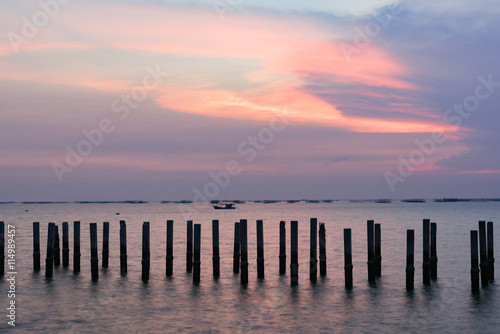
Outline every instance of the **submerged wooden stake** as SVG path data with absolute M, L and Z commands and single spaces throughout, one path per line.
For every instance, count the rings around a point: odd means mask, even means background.
M 81 256 L 80 249 L 80 221 L 74 221 L 74 230 L 73 234 L 74 234 L 73 240 L 74 242 L 73 263 L 73 269 L 74 273 L 76 273 L 80 272 L 80 260 Z
M 437 254 L 437 224 L 433 222 L 430 227 L 431 227 L 430 236 L 431 234 L 430 245 L 430 275 L 431 279 L 436 279 L 437 277 L 437 265 L 438 261 Z
M 57 225 L 54 225 L 55 230 L 54 245 L 54 266 L 60 266 L 61 262 L 60 253 L 60 244 L 59 229 Z
M 142 234 L 142 262 L 141 260 L 142 268 L 142 280 L 146 282 L 147 281 L 149 280 L 150 266 L 150 226 L 149 222 L 145 222 L 143 223 Z
M 193 262 L 193 221 L 188 219 L 187 224 L 187 233 L 186 254 L 186 270 L 189 274 L 190 273 L 192 272 Z
M 213 263 L 213 276 L 217 278 L 218 277 L 220 276 L 220 262 L 219 241 L 219 220 L 212 220 L 212 241 L 213 255 L 212 259 Z
M 297 285 L 299 276 L 298 275 L 299 271 L 298 254 L 298 221 L 291 221 L 291 241 L 290 239 L 291 247 L 291 260 L 290 269 L 291 285 Z
M 310 271 L 309 269 L 310 275 L 310 280 L 314 282 L 315 281 L 317 280 L 317 261 L 318 263 L 317 256 L 317 218 L 311 218 L 310 221 Z
M 46 263 L 45 277 L 50 279 L 53 275 L 53 251 L 55 235 L 55 224 L 53 223 L 49 223 L 48 226 L 47 242 Z
M 280 238 L 280 242 L 279 261 L 279 271 L 280 275 L 282 275 L 286 273 L 286 228 L 285 226 L 286 222 L 284 221 L 280 221 L 280 230 L 279 234 Z
M 193 273 L 193 283 L 199 283 L 200 281 L 200 274 L 201 260 L 200 262 L 201 256 L 200 254 L 201 250 L 201 225 L 199 224 L 194 224 L 194 252 Z
M 104 222 L 103 225 L 103 241 L 102 260 L 102 266 L 103 268 L 107 268 L 109 263 L 109 222 Z
M 488 266 L 489 280 L 494 280 L 494 261 L 495 263 L 494 254 L 494 243 L 493 226 L 493 222 L 488 222 L 487 225 L 487 232 L 488 252 Z
M 166 276 L 172 276 L 173 274 L 173 258 L 174 260 L 173 253 L 173 235 L 174 221 L 172 220 L 167 220 L 166 242 Z
M 33 267 L 34 271 L 39 271 L 40 269 L 40 233 L 39 222 L 34 222 L 33 225 Z M 3 261 L 3 250 L 1 246 L 0 247 L 0 262 Z M 3 263 L 1 266 L 0 264 L 0 274 L 3 267 Z M 0 222 L 0 231 L 2 228 L 2 223 L 4 222 Z M 0 233 L 1 235 L 1 230 Z M 0 242 L 1 244 L 1 239 Z
M 127 268 L 127 249 L 126 228 L 126 223 L 124 220 L 120 220 L 120 271 L 122 275 L 126 274 L 128 269 Z
M 320 275 L 324 277 L 327 273 L 327 269 L 326 242 L 326 232 L 325 225 L 324 223 L 320 223 L 319 228 L 319 241 L 320 253 L 319 257 L 320 267 Z
M 345 288 L 350 290 L 353 286 L 353 272 L 352 257 L 351 234 L 351 229 L 350 229 L 345 228 L 344 231 L 344 259 L 345 281 Z
M 426 286 L 430 284 L 430 219 L 424 219 L 423 222 L 423 261 L 422 265 L 423 271 L 423 282 Z
M 248 248 L 247 241 L 247 220 L 245 219 L 241 219 L 240 222 L 240 236 L 241 258 L 241 284 L 247 285 L 248 281 L 248 251 L 247 246 Z
M 90 260 L 91 264 L 91 273 L 92 281 L 97 281 L 98 279 L 98 247 L 97 228 L 97 224 L 95 223 L 90 223 L 90 236 L 91 258 Z
M 489 284 L 488 262 L 487 249 L 486 223 L 485 221 L 479 221 L 479 237 L 480 259 L 480 263 L 481 285 L 484 286 L 488 286 Z
M 235 221 L 234 233 L 234 237 L 233 258 L 233 273 L 239 273 L 240 263 L 240 223 L 236 222 Z
M 381 263 L 382 259 L 381 252 L 381 226 L 380 224 L 374 224 L 375 244 L 374 248 L 375 252 L 374 260 L 375 272 L 375 276 L 380 277 L 381 275 Z
M 62 255 L 63 259 L 62 261 L 63 267 L 68 267 L 69 265 L 69 231 L 68 222 L 62 222 L 63 236 L 62 246 L 63 245 L 62 251 Z
M 374 245 L 375 240 L 374 235 L 374 221 L 372 220 L 368 220 L 367 223 L 367 243 L 368 263 L 367 261 L 368 267 L 368 281 L 372 283 L 373 282 L 375 282 L 375 243 Z
M 478 234 L 477 230 L 471 230 L 470 233 L 471 258 L 471 268 L 470 272 L 471 276 L 471 290 L 475 293 L 479 292 L 479 275 L 480 271 L 478 266 L 479 262 L 478 247 Z
M 263 221 L 261 220 L 257 220 L 256 224 L 257 234 L 257 274 L 258 278 L 262 279 L 265 275 L 264 270 L 264 246 L 263 225 Z
M 414 288 L 414 275 L 415 271 L 414 262 L 414 230 L 407 229 L 407 239 L 406 246 L 407 244 L 406 257 L 406 289 L 409 290 L 413 290 Z

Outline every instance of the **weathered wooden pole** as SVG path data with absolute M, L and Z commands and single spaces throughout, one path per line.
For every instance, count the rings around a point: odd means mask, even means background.
M 213 263 L 213 276 L 217 278 L 218 277 L 220 276 L 220 262 L 219 241 L 219 220 L 212 220 L 212 241 L 213 255 L 212 259 Z
M 173 235 L 174 221 L 172 220 L 167 220 L 166 239 L 166 276 L 172 276 L 173 274 L 173 258 L 174 260 L 173 253 Z
M 201 225 L 199 224 L 194 224 L 194 251 L 193 272 L 193 283 L 199 283 L 200 281 L 200 271 L 201 263 L 200 259 L 201 259 L 200 253 L 201 249 Z
M 478 245 L 478 230 L 471 230 L 470 233 L 471 256 L 471 268 L 470 272 L 471 276 L 471 288 L 474 293 L 479 292 L 479 275 L 480 271 L 478 266 L 479 262 Z
M 150 226 L 149 222 L 143 222 L 142 237 L 142 262 L 141 260 L 142 267 L 142 280 L 145 282 L 149 280 L 150 264 Z
M 290 241 L 291 245 L 291 262 L 290 267 L 291 285 L 297 285 L 299 277 L 298 248 L 298 221 L 291 221 L 291 237 Z
M 234 238 L 233 259 L 233 273 L 239 273 L 240 263 L 240 223 L 236 222 L 235 223 L 234 234 Z
M 431 227 L 430 235 L 430 275 L 431 279 L 436 279 L 437 277 L 437 265 L 438 261 L 437 254 L 437 224 L 433 222 L 430 227 Z
M 62 252 L 62 256 L 63 260 L 62 261 L 63 267 L 68 267 L 69 265 L 69 229 L 68 222 L 63 222 L 62 224 L 63 236 L 62 247 L 63 245 Z
M 247 220 L 245 219 L 241 219 L 240 222 L 240 236 L 241 258 L 241 284 L 247 284 L 248 282 L 248 257 L 247 230 Z
M 261 220 L 257 220 L 256 224 L 257 234 L 257 277 L 261 279 L 264 278 L 265 274 L 264 257 L 264 246 L 263 225 L 263 221 Z
M 120 271 L 122 275 L 126 274 L 128 269 L 127 268 L 127 250 L 126 227 L 126 223 L 124 220 L 120 220 Z
M 33 265 L 34 271 L 39 271 L 40 269 L 40 233 L 39 222 L 33 222 Z M 0 261 L 3 261 L 3 247 L 0 247 Z M 3 222 L 0 222 L 0 234 L 2 233 L 1 231 L 3 228 Z M 0 268 L 0 272 L 2 271 L 3 265 L 1 265 Z M 0 239 L 0 243 L 2 242 Z
M 494 261 L 495 263 L 494 254 L 494 243 L 493 226 L 493 222 L 488 222 L 487 225 L 487 229 L 488 249 L 488 261 L 489 267 L 488 265 L 489 280 L 494 280 Z
M 367 243 L 368 263 L 367 261 L 368 267 L 368 281 L 371 282 L 375 282 L 375 250 L 374 225 L 374 221 L 372 220 L 368 220 L 367 223 Z
M 343 233 L 344 239 L 344 259 L 345 281 L 345 288 L 350 290 L 353 286 L 353 275 L 352 254 L 351 233 L 351 229 L 350 229 L 345 228 Z
M 407 229 L 407 239 L 406 243 L 407 247 L 406 254 L 406 289 L 409 290 L 413 290 L 414 288 L 414 275 L 415 271 L 414 262 L 414 230 Z
M 97 228 L 97 224 L 95 223 L 90 223 L 90 237 L 91 259 L 90 258 L 91 265 L 91 273 L 92 281 L 97 281 L 99 276 L 98 271 L 98 247 Z
M 55 230 L 54 247 L 54 266 L 60 266 L 61 262 L 60 251 L 60 243 L 59 230 L 57 225 L 54 225 Z
M 324 277 L 327 273 L 327 269 L 326 242 L 326 232 L 325 225 L 324 223 L 320 223 L 319 228 L 319 241 L 320 253 L 319 257 L 320 267 L 320 275 Z
M 374 251 L 375 249 L 374 255 L 375 275 L 375 276 L 380 277 L 381 275 L 381 263 L 382 259 L 381 252 L 381 225 L 379 224 L 375 224 L 374 226 L 375 242 Z
M 80 221 L 74 221 L 74 233 L 73 231 L 74 236 L 73 239 L 74 243 L 73 262 L 73 269 L 74 273 L 80 272 L 80 260 L 81 256 L 80 249 Z
M 49 223 L 48 226 L 47 242 L 46 263 L 45 277 L 50 279 L 53 275 L 53 251 L 55 235 L 55 224 L 53 223 Z
M 426 286 L 430 284 L 430 219 L 424 219 L 423 222 L 423 261 L 422 265 L 423 271 L 423 282 Z
M 3 276 L 5 272 L 5 225 L 3 221 L 0 221 L 0 276 Z
M 279 263 L 279 271 L 280 275 L 282 275 L 286 273 L 286 225 L 285 227 L 286 222 L 284 221 L 280 221 L 280 242 Z
M 480 262 L 481 284 L 483 286 L 488 286 L 489 284 L 488 262 L 487 249 L 486 221 L 479 221 L 479 238 L 480 258 Z
M 310 271 L 310 280 L 314 282 L 315 281 L 317 280 L 317 247 L 318 249 L 317 242 L 317 218 L 311 218 L 310 221 Z
M 187 235 L 186 262 L 186 269 L 187 273 L 191 273 L 192 272 L 193 262 L 193 221 L 188 219 L 187 224 Z
M 102 266 L 103 268 L 107 268 L 109 263 L 109 222 L 104 222 L 103 225 L 103 241 L 102 260 Z

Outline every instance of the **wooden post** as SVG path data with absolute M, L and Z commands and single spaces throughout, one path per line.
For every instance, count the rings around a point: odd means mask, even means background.
M 237 222 L 235 222 L 234 234 L 234 238 L 233 259 L 233 273 L 239 273 L 240 261 L 240 224 Z
M 298 273 L 299 273 L 298 252 L 298 221 L 291 221 L 291 260 L 290 269 L 291 281 L 291 285 L 297 285 L 299 276 Z
M 149 279 L 150 265 L 150 226 L 149 222 L 143 222 L 142 237 L 142 262 L 141 260 L 142 268 L 142 280 L 146 283 Z
M 0 221 L 0 276 L 4 276 L 5 270 L 5 225 L 3 221 Z
M 68 267 L 69 265 L 69 229 L 68 222 L 64 222 L 62 223 L 63 235 L 63 239 L 62 243 L 63 247 L 62 252 L 63 259 L 62 264 L 63 262 L 63 267 Z
M 286 272 L 286 228 L 285 226 L 286 222 L 284 221 L 280 221 L 280 243 L 279 264 L 279 271 L 280 275 L 284 275 Z
M 367 236 L 368 258 L 368 281 L 371 282 L 375 282 L 375 246 L 374 241 L 375 243 L 374 232 L 374 221 L 372 220 L 368 220 L 367 223 Z
M 193 283 L 199 283 L 200 281 L 200 271 L 201 263 L 200 259 L 201 259 L 200 253 L 201 249 L 201 225 L 199 224 L 194 224 L 194 251 L 193 272 Z
M 166 243 L 166 276 L 172 276 L 173 274 L 173 258 L 174 260 L 173 253 L 173 229 L 174 221 L 172 220 L 167 220 Z
M 375 276 L 380 277 L 381 275 L 381 263 L 382 259 L 381 254 L 381 226 L 380 224 L 376 224 L 374 225 L 375 231 L 374 229 L 375 237 L 375 254 L 374 258 L 375 268 Z
M 351 234 L 351 229 L 350 229 L 345 228 L 344 231 L 344 259 L 345 281 L 345 288 L 350 290 L 353 286 L 353 272 L 352 257 Z
M 488 261 L 489 267 L 488 265 L 489 280 L 494 280 L 494 261 L 495 263 L 494 254 L 494 243 L 493 226 L 493 222 L 488 222 L 487 225 L 487 229 L 488 249 Z
M 430 219 L 424 219 L 423 222 L 423 261 L 422 265 L 423 271 L 423 282 L 426 286 L 430 284 Z
M 74 221 L 74 236 L 73 240 L 74 242 L 73 263 L 73 269 L 74 273 L 80 272 L 80 260 L 81 256 L 80 249 L 80 221 Z
M 34 222 L 33 225 L 33 265 L 34 271 L 39 271 L 40 269 L 40 233 L 39 222 Z M 0 261 L 3 261 L 3 247 L 0 246 Z M 0 222 L 0 235 L 3 231 L 3 222 Z M 0 267 L 0 273 L 1 273 L 3 266 L 2 264 Z M 1 239 L 0 243 L 2 243 Z
M 54 223 L 50 223 L 48 224 L 47 245 L 46 262 L 46 266 L 45 277 L 50 279 L 53 275 L 53 251 L 55 235 L 55 225 Z
M 471 268 L 470 272 L 471 276 L 471 288 L 474 293 L 479 292 L 479 273 L 480 271 L 478 266 L 479 262 L 478 245 L 478 230 L 471 230 L 470 233 L 471 256 Z
M 486 221 L 479 221 L 479 238 L 480 258 L 480 262 L 481 284 L 483 286 L 488 286 L 489 282 L 488 264 L 487 247 L 486 225 Z
M 431 229 L 430 233 L 431 237 L 430 242 L 430 275 L 431 279 L 437 279 L 437 264 L 438 260 L 437 255 L 437 224 L 435 223 L 431 223 Z
M 414 288 L 414 275 L 415 271 L 414 262 L 414 230 L 407 229 L 407 239 L 406 246 L 407 244 L 406 259 L 406 289 L 409 290 L 413 290 Z
M 98 247 L 97 228 L 97 224 L 95 223 L 90 223 L 90 236 L 91 258 L 90 260 L 91 264 L 91 273 L 92 281 L 97 281 L 99 276 L 98 271 Z
M 326 259 L 327 261 L 326 250 L 326 232 L 325 225 L 324 223 L 320 223 L 319 228 L 319 238 L 320 256 L 319 254 L 320 261 L 319 259 L 320 265 L 320 275 L 324 277 L 327 273 L 327 264 Z
M 264 246 L 263 225 L 263 221 L 261 220 L 257 220 L 257 227 L 256 225 L 257 233 L 257 277 L 261 279 L 264 278 L 265 274 L 264 257 Z
M 218 277 L 220 276 L 220 263 L 219 242 L 219 221 L 217 220 L 212 220 L 212 235 L 213 257 L 212 256 L 213 263 L 213 276 L 217 278 Z
M 127 268 L 127 249 L 126 228 L 126 223 L 124 220 L 120 220 L 120 271 L 122 275 L 126 274 L 128 269 Z
M 60 266 L 61 262 L 60 253 L 60 245 L 59 230 L 57 225 L 54 225 L 55 230 L 54 247 L 54 266 Z
M 109 263 L 109 222 L 104 222 L 103 225 L 103 241 L 102 260 L 102 266 L 103 268 L 107 268 Z
M 188 219 L 187 224 L 187 238 L 186 259 L 186 269 L 187 273 L 191 273 L 192 272 L 193 262 L 193 221 Z
M 244 285 L 248 283 L 248 253 L 247 246 L 248 248 L 247 241 L 247 220 L 245 219 L 241 219 L 240 222 L 240 236 L 241 258 L 241 284 L 245 284 Z
M 311 218 L 310 221 L 310 280 L 314 282 L 317 280 L 317 261 L 318 263 L 317 256 L 317 218 Z

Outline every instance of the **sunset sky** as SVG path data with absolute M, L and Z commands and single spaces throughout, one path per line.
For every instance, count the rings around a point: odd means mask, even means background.
M 39 1 L 0 1 L 0 201 L 149 200 L 192 200 L 198 193 L 202 199 L 240 199 L 500 197 L 500 7 L 496 1 L 441 0 L 399 1 L 382 0 L 322 1 L 207 0 L 119 1 L 43 0 Z

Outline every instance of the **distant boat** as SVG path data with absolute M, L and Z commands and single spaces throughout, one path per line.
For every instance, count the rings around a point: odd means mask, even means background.
M 390 203 L 393 201 L 390 199 L 379 199 L 375 200 L 375 203 Z
M 234 203 L 221 203 L 221 205 L 213 205 L 214 209 L 218 210 L 229 209 L 235 209 Z

